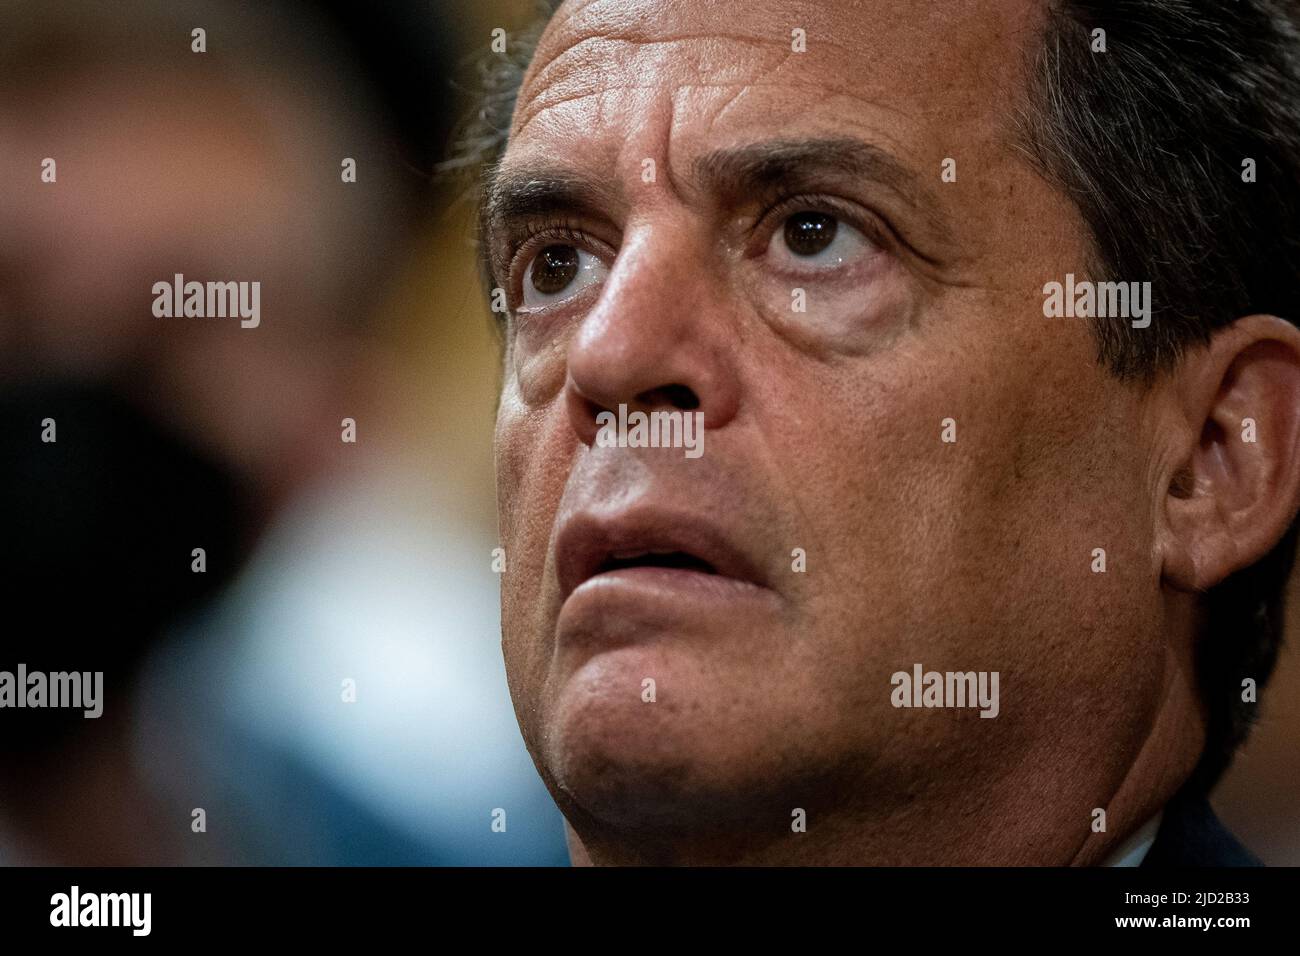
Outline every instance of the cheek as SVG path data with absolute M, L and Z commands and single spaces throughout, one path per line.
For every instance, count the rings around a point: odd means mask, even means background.
M 532 487 L 529 473 L 536 439 L 529 427 L 529 415 L 507 384 L 499 407 L 494 436 L 494 450 L 498 504 L 499 542 L 505 553 L 505 568 L 500 577 L 503 648 L 507 673 L 512 689 L 526 662 L 528 642 L 521 639 L 531 632 L 531 617 L 538 602 L 538 592 L 544 567 L 545 540 L 539 544 L 529 532 L 538 523 L 530 518 L 529 510 L 536 505 L 525 492 Z
M 496 421 L 494 445 L 500 540 L 507 553 L 508 572 L 502 583 L 507 593 L 534 592 L 542 586 L 546 559 L 554 516 L 568 476 L 573 439 L 568 431 L 564 410 L 558 401 L 537 408 L 529 407 L 508 382 L 503 393 Z
M 512 510 L 518 503 L 517 492 L 522 479 L 521 468 L 525 459 L 521 446 L 526 434 L 521 427 L 519 410 L 511 388 L 508 384 L 502 394 L 495 424 L 493 443 L 494 462 L 500 530 L 503 537 L 508 537 L 511 524 Z
M 568 353 L 572 338 L 578 331 L 584 311 L 590 308 L 598 289 L 594 287 L 576 297 L 573 303 L 558 306 L 554 311 L 510 318 L 506 332 L 509 343 L 505 364 L 505 383 L 503 387 L 503 405 L 507 395 L 526 409 L 537 409 L 559 396 L 566 382 Z
M 807 540 L 791 544 L 807 549 L 809 573 L 804 580 L 819 617 L 882 635 L 910 635 L 909 641 L 923 641 L 972 616 L 999 617 L 995 596 L 1010 593 L 1017 566 L 1040 562 L 1047 572 L 1065 533 L 1078 534 L 1061 499 L 1081 454 L 1096 460 L 1105 457 L 1083 424 L 1066 420 L 1026 383 L 986 379 L 970 370 L 992 359 L 965 348 L 952 362 L 936 354 L 926 363 L 916 355 L 884 355 L 834 376 L 816 367 L 771 398 L 775 410 L 763 417 L 791 425 L 765 443 L 783 452 L 773 473 L 786 476 L 785 489 Z M 1089 499 L 1111 493 L 1094 487 L 1063 495 Z
M 504 390 L 497 417 L 494 440 L 499 529 L 501 544 L 507 551 L 508 568 L 513 572 L 535 565 L 533 554 L 539 546 L 531 529 L 536 529 L 539 523 L 535 513 L 546 497 L 543 441 L 539 410 L 529 408 L 518 396 L 509 383 Z M 503 582 L 507 587 L 521 582 L 520 575 L 510 573 Z

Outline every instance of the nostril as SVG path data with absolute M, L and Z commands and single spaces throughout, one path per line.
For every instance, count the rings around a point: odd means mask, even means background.
M 675 384 L 656 388 L 638 395 L 638 402 L 649 407 L 665 404 L 681 410 L 692 410 L 697 409 L 700 403 L 697 394 L 687 386 Z

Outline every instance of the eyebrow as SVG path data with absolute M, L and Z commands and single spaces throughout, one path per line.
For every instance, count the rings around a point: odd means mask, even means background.
M 559 166 L 530 167 L 517 170 L 503 170 L 499 164 L 489 174 L 479 213 L 479 226 L 484 264 L 492 276 L 495 267 L 494 254 L 500 242 L 509 236 L 515 224 L 562 215 L 607 217 L 609 210 L 619 204 L 621 194 L 612 183 L 595 181 Z
M 729 198 L 761 195 L 778 187 L 800 188 L 801 184 L 814 185 L 818 179 L 829 175 L 859 183 L 875 183 L 892 193 L 919 218 L 919 223 L 940 246 L 954 245 L 953 232 L 930 188 L 915 170 L 885 149 L 852 137 L 771 140 L 711 152 L 696 159 L 692 165 L 693 178 L 713 193 Z
M 719 193 L 750 193 L 805 178 L 812 174 L 834 173 L 849 178 L 879 182 L 907 196 L 916 191 L 917 177 L 906 165 L 883 149 L 853 138 L 826 138 L 765 141 L 711 152 L 696 159 L 692 165 L 693 176 L 705 187 Z
M 780 186 L 793 186 L 831 174 L 840 178 L 882 185 L 922 215 L 924 223 L 940 240 L 948 240 L 951 234 L 915 171 L 884 149 L 851 137 L 769 140 L 716 150 L 695 159 L 691 165 L 692 187 L 724 201 L 765 194 Z M 622 203 L 622 194 L 613 180 L 596 180 L 565 167 L 548 165 L 512 169 L 499 165 L 490 173 L 480 211 L 480 228 L 486 265 L 492 275 L 494 249 L 509 236 L 514 224 L 559 215 L 571 215 L 609 218 L 610 211 Z

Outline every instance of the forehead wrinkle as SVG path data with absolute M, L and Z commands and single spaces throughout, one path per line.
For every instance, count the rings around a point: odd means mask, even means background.
M 535 70 L 531 65 L 523 85 L 525 90 L 537 84 L 538 88 L 523 95 L 516 108 L 515 119 L 515 131 L 520 130 L 535 118 L 536 113 L 529 114 L 531 107 L 553 87 L 554 83 L 545 81 L 545 74 L 551 71 L 560 60 L 586 44 L 596 41 L 630 45 L 643 49 L 694 41 L 706 41 L 729 40 L 760 47 L 773 46 L 772 41 L 768 38 L 713 33 L 703 34 L 686 34 L 655 38 L 602 33 L 577 38 Z M 644 83 L 609 88 L 661 88 L 663 83 Z M 546 102 L 537 113 L 552 104 Z M 715 84 L 696 83 L 701 87 Z M 734 84 L 726 83 L 715 85 L 728 86 Z
M 513 133 L 511 139 L 518 137 L 529 125 L 551 109 L 591 97 L 601 96 L 613 92 L 625 90 L 656 89 L 660 87 L 643 84 L 617 84 L 604 87 L 600 89 L 581 92 L 559 98 L 541 105 L 539 109 L 520 124 Z
M 512 142 L 523 133 L 526 127 L 552 109 L 587 98 L 601 96 L 609 93 L 628 90 L 651 90 L 659 92 L 665 88 L 661 85 L 640 83 L 612 84 L 599 89 L 581 92 L 559 98 L 541 105 L 539 109 L 515 129 L 511 137 Z M 739 88 L 733 101 L 755 85 L 737 81 L 724 83 L 685 83 L 673 85 L 674 92 L 681 91 L 725 89 Z M 714 117 L 714 123 L 721 116 Z

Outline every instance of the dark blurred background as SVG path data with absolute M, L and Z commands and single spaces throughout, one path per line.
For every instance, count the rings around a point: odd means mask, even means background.
M 499 643 L 491 439 L 497 350 L 476 285 L 467 208 L 453 201 L 463 185 L 433 174 L 466 110 L 492 28 L 526 20 L 530 5 L 420 2 L 0 2 L 0 572 L 3 582 L 0 670 L 104 671 L 104 716 L 52 710 L 0 710 L 0 863 L 565 864 L 562 823 L 524 750 L 506 688 Z M 260 325 L 243 329 L 238 318 L 154 316 L 152 286 L 179 273 L 193 281 L 260 281 Z M 204 548 L 206 571 L 192 571 L 192 549 Z M 206 53 L 193 52 L 193 29 L 205 30 Z M 343 182 L 343 160 L 356 160 L 356 182 Z M 54 158 L 55 182 L 42 181 L 44 159 Z M 56 442 L 41 441 L 45 420 L 54 420 Z M 345 418 L 355 421 L 355 442 L 344 442 Z
M 496 535 L 491 449 L 498 357 L 477 280 L 463 181 L 434 174 L 466 113 L 494 27 L 513 34 L 532 20 L 534 0 L 251 1 L 0 2 L 0 670 L 104 671 L 104 716 L 88 721 L 78 711 L 0 710 L 0 864 L 566 864 L 562 824 L 523 747 L 504 680 L 492 553 Z M 1263 721 L 1214 799 L 1221 816 L 1268 863 L 1300 863 L 1300 662 L 1289 648 L 1263 701 Z M 179 274 L 196 281 L 260 281 L 261 324 L 245 329 L 237 318 L 155 317 L 152 286 Z M 193 29 L 205 30 L 206 53 L 193 52 Z M 192 571 L 193 549 L 204 548 L 206 571 Z M 355 159 L 356 182 L 343 182 L 341 165 Z M 42 181 L 44 159 L 55 159 L 55 182 Z M 46 419 L 56 422 L 56 442 L 41 441 Z M 355 422 L 355 442 L 343 441 L 345 418 Z

